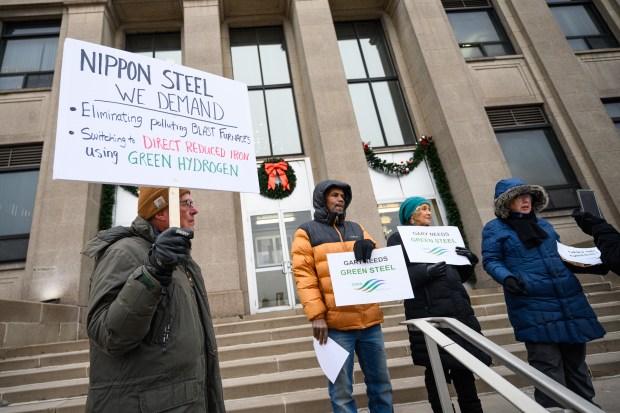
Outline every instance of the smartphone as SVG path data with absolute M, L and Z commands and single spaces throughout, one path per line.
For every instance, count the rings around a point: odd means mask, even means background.
M 602 214 L 601 212 L 593 190 L 582 189 L 578 189 L 577 194 L 581 207 L 581 211 L 588 212 L 597 217 L 602 218 Z

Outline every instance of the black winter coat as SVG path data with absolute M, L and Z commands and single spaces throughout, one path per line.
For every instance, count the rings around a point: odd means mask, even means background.
M 605 222 L 603 223 L 597 224 L 592 227 L 592 233 L 596 247 L 601 251 L 601 260 L 609 269 L 619 275 L 620 275 L 620 233 L 610 224 Z
M 473 266 L 459 266 L 447 265 L 447 275 L 436 279 L 429 278 L 426 263 L 411 263 L 403 245 L 400 234 L 396 232 L 390 236 L 387 242 L 387 246 L 401 245 L 404 255 L 414 295 L 414 299 L 406 299 L 404 303 L 406 319 L 433 317 L 451 317 L 456 319 L 476 331 L 481 333 L 481 326 L 474 314 L 469 295 L 463 285 L 464 281 L 473 274 Z M 409 331 L 409 340 L 414 364 L 430 367 L 430 360 L 423 333 L 419 331 Z M 440 330 L 456 343 L 466 349 L 487 365 L 491 365 L 491 357 L 468 342 L 451 329 L 442 329 Z M 463 365 L 448 353 L 440 349 L 440 355 L 443 367 L 453 369 L 466 369 Z

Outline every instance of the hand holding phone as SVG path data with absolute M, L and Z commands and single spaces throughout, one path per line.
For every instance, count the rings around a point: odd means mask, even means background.
M 577 194 L 580 204 L 582 212 L 587 212 L 598 218 L 602 218 L 602 214 L 601 212 L 593 190 L 582 189 L 578 189 Z

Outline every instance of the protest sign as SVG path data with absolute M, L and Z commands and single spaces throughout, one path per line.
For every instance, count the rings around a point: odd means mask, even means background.
M 410 262 L 423 263 L 435 263 L 444 261 L 448 264 L 455 265 L 470 265 L 469 261 L 466 257 L 456 254 L 455 249 L 456 246 L 464 247 L 464 243 L 461 235 L 457 227 L 451 226 L 397 226 Z
M 53 178 L 106 183 L 196 188 L 258 193 L 259 189 L 247 85 L 243 83 L 186 67 L 74 39 L 66 39 L 64 44 Z
M 565 261 L 582 266 L 588 266 L 602 264 L 600 257 L 601 253 L 596 247 L 588 248 L 580 248 L 567 246 L 557 241 L 558 252 L 561 258 Z
M 402 251 L 400 245 L 373 250 L 370 262 L 364 263 L 356 260 L 353 252 L 327 254 L 331 280 L 335 296 L 336 306 L 374 303 L 404 299 L 414 297 Z

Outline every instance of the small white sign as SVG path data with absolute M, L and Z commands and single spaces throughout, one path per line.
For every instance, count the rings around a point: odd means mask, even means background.
M 373 250 L 371 258 L 366 264 L 356 260 L 353 252 L 327 254 L 329 269 L 337 306 L 375 303 L 412 298 L 413 294 L 401 246 L 392 246 Z
M 179 187 L 258 193 L 259 189 L 247 85 L 243 83 L 186 67 L 108 47 L 68 38 L 64 42 L 53 177 L 59 179 L 119 184 Z
M 320 345 L 318 340 L 314 339 L 313 343 L 318 362 L 324 373 L 333 384 L 338 376 L 344 364 L 349 356 L 349 353 L 341 346 L 330 338 L 328 337 L 326 345 Z
M 435 263 L 444 261 L 448 264 L 455 265 L 470 265 L 469 261 L 466 257 L 456 254 L 455 248 L 458 246 L 464 247 L 464 243 L 461 235 L 457 227 L 451 226 L 397 226 L 410 262 L 423 263 Z
M 558 252 L 561 258 L 566 261 L 579 264 L 588 265 L 595 265 L 602 264 L 600 257 L 601 253 L 596 247 L 588 248 L 579 248 L 575 247 L 567 246 L 557 241 Z

